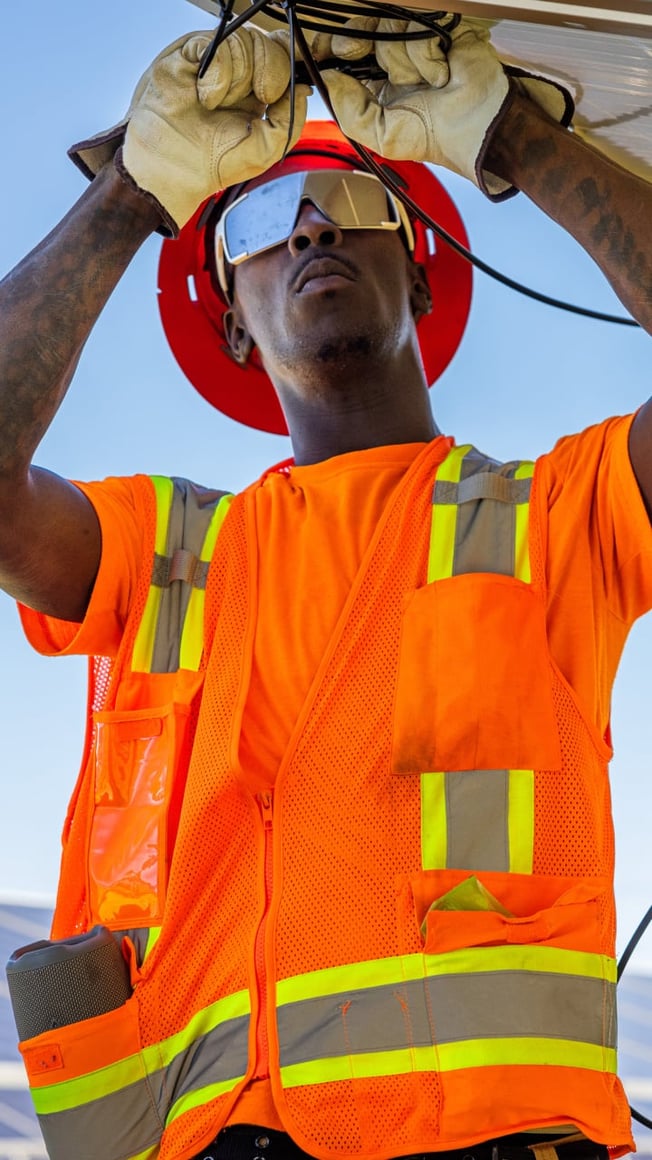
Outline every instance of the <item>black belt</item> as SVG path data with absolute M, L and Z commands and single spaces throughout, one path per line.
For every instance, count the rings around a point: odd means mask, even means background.
M 423 1153 L 397 1158 L 397 1160 L 610 1160 L 607 1147 L 578 1136 L 560 1137 L 544 1137 L 522 1133 L 498 1139 L 487 1141 L 461 1149 Z M 287 1133 L 252 1125 L 233 1125 L 222 1130 L 214 1141 L 197 1154 L 192 1160 L 315 1160 L 297 1145 Z

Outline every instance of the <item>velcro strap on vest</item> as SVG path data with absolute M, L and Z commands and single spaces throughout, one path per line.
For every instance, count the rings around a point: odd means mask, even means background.
M 531 486 L 531 479 L 514 479 L 492 472 L 477 472 L 457 483 L 438 479 L 435 484 L 433 499 L 434 504 L 452 504 L 457 505 L 484 499 L 490 499 L 509 504 L 528 503 Z
M 155 554 L 151 580 L 152 585 L 162 588 L 167 588 L 175 581 L 182 581 L 198 589 L 205 589 L 208 575 L 209 563 L 198 559 L 197 555 L 186 549 L 180 548 L 175 551 L 171 558 Z

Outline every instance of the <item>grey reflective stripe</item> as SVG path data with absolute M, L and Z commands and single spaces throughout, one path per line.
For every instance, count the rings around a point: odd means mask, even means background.
M 282 1067 L 318 1059 L 381 1052 L 470 1040 L 518 1038 L 563 1039 L 605 1047 L 615 1047 L 615 986 L 600 979 L 535 971 L 498 971 L 433 977 L 310 999 L 280 1007 L 277 1013 Z
M 150 584 L 163 590 L 158 615 L 151 667 L 151 673 L 176 672 L 180 666 L 179 656 L 182 630 L 193 587 L 205 588 L 209 565 L 199 559 L 206 534 L 217 505 L 229 493 L 201 488 L 185 479 L 173 478 L 174 491 L 168 524 L 165 556 L 155 556 Z
M 179 1099 L 212 1085 L 229 1083 L 233 1087 L 242 1079 L 247 1069 L 249 1020 L 247 1016 L 228 1020 L 192 1042 L 191 1048 L 184 1047 L 168 1066 L 151 1073 L 141 1080 L 82 1104 L 56 1113 L 39 1114 L 38 1118 L 51 1160 L 68 1160 L 72 1157 L 81 1157 L 85 1160 L 113 1160 L 137 1156 L 160 1140 L 168 1112 Z
M 457 505 L 452 575 L 476 572 L 489 572 L 511 576 L 515 575 L 515 550 L 516 536 L 515 505 L 528 503 L 532 480 L 514 478 L 521 461 L 502 464 L 486 457 L 472 448 L 463 459 L 460 482 L 436 481 L 433 492 L 433 504 Z
M 509 774 L 507 770 L 470 770 L 445 774 L 445 790 L 447 825 L 447 868 L 477 870 L 480 866 L 483 870 L 508 872 L 510 867 L 509 830 Z
M 74 1109 L 56 1113 L 38 1115 L 39 1123 L 50 1160 L 70 1160 L 73 1156 L 87 1160 L 125 1160 L 137 1156 L 160 1141 L 163 1129 L 147 1084 L 145 1080 Z

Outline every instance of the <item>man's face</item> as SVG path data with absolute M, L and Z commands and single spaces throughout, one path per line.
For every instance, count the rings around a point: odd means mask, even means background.
M 308 380 L 317 369 L 349 370 L 358 361 L 363 371 L 390 349 L 395 352 L 401 343 L 414 341 L 414 316 L 428 309 L 427 288 L 419 268 L 414 265 L 399 232 L 374 229 L 340 229 L 309 201 L 302 202 L 293 231 L 286 241 L 241 263 L 233 271 L 234 307 L 226 330 L 237 353 L 246 357 L 246 342 L 255 344 L 271 378 L 277 383 Z

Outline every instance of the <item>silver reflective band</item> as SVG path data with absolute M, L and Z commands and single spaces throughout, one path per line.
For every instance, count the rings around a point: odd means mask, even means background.
M 302 201 L 310 201 L 323 216 L 341 229 L 375 229 L 395 231 L 403 227 L 410 250 L 414 250 L 414 235 L 405 209 L 373 174 L 361 170 L 320 169 L 290 173 L 246 191 L 224 211 L 215 232 L 215 255 L 218 278 L 223 291 L 228 292 L 225 263 L 236 265 L 287 241 L 293 232 Z

